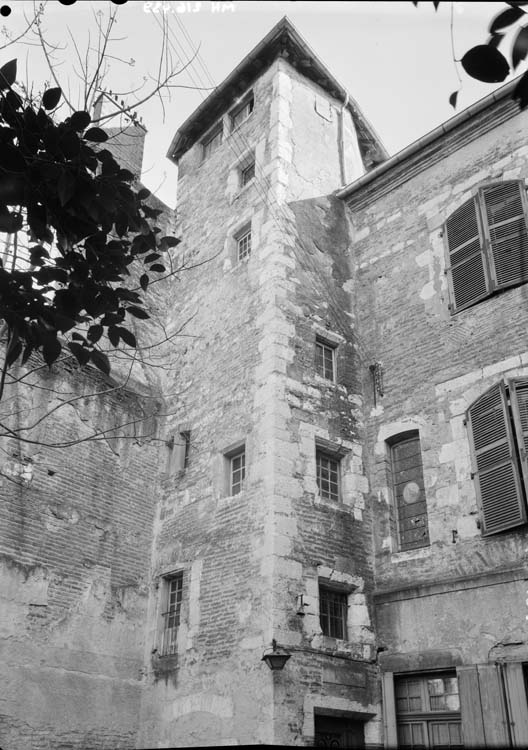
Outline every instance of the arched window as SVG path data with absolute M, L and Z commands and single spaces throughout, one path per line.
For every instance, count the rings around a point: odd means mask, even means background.
M 528 437 L 528 379 L 517 379 L 495 384 L 472 404 L 467 411 L 467 418 L 473 462 L 473 477 L 476 483 L 477 499 L 481 515 L 483 535 L 489 535 L 519 526 L 527 521 L 526 502 L 526 489 L 528 485 L 528 465 L 527 461 Z
M 527 226 L 528 206 L 525 184 L 521 179 L 490 184 L 479 189 L 477 194 L 457 209 L 445 222 L 444 233 L 447 261 L 447 270 L 451 301 L 450 307 L 452 314 L 468 307 L 502 289 L 528 281 L 528 231 Z

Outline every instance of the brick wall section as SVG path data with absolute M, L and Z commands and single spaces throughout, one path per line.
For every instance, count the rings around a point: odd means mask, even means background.
M 87 395 L 110 385 L 101 375 L 87 371 L 85 375 L 54 367 L 53 373 L 41 376 L 36 388 L 8 389 L 3 408 L 22 413 L 25 425 L 44 416 L 47 410 L 60 407 L 34 429 L 21 434 L 34 442 L 3 441 L 1 493 L 2 637 L 2 678 L 6 688 L 2 710 L 2 746 L 11 748 L 86 747 L 129 747 L 135 743 L 141 683 L 143 639 L 151 532 L 156 491 L 157 449 L 148 439 L 134 439 L 134 426 L 125 428 L 126 437 L 118 440 L 77 442 L 100 430 L 137 419 L 137 435 L 143 432 L 142 418 L 149 407 L 132 391 L 91 398 Z M 60 397 L 52 393 L 86 396 L 63 408 Z M 68 448 L 48 447 L 72 441 Z
M 485 574 L 526 565 L 526 527 L 486 538 L 481 537 L 464 415 L 468 406 L 499 378 L 526 374 L 527 285 L 503 292 L 451 317 L 441 230 L 444 220 L 488 180 L 527 178 L 526 114 L 511 114 L 512 119 L 501 123 L 499 115 L 487 111 L 471 123 L 476 140 L 469 139 L 470 126 L 464 125 L 459 145 L 452 133 L 449 148 L 440 164 L 420 167 L 411 178 L 390 190 L 390 174 L 349 198 L 349 213 L 353 226 L 351 253 L 354 265 L 353 308 L 364 354 L 363 369 L 367 442 L 365 454 L 375 521 L 376 585 L 380 593 L 380 642 L 391 650 L 407 652 L 458 645 L 467 661 L 487 661 L 488 649 L 500 640 L 524 642 L 524 607 L 514 588 L 496 585 L 485 592 L 490 610 L 512 613 L 505 630 L 500 617 L 482 623 L 482 605 L 471 604 L 469 594 L 438 595 L 426 588 L 417 602 L 413 591 L 390 603 L 381 592 L 440 581 L 451 581 L 454 592 L 456 578 L 481 576 L 477 587 L 486 585 Z M 398 552 L 386 439 L 409 428 L 420 431 L 431 546 L 412 552 Z M 368 364 L 382 361 L 385 393 L 375 409 Z M 498 126 L 484 133 L 485 121 L 499 117 Z

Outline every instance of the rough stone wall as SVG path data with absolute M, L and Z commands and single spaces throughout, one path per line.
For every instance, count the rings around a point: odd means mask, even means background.
M 157 445 L 135 436 L 154 431 L 156 425 L 145 425 L 144 416 L 151 404 L 128 390 L 90 398 L 95 391 L 111 389 L 113 384 L 90 370 L 83 375 L 62 365 L 39 370 L 25 379 L 36 381 L 33 388 L 9 386 L 2 402 L 3 420 L 15 427 L 18 413 L 22 426 L 36 425 L 21 432 L 22 440 L 2 438 L 0 493 L 1 537 L 0 611 L 2 694 L 0 745 L 11 750 L 26 748 L 129 748 L 135 745 L 140 701 L 151 533 L 156 491 Z
M 166 438 L 188 430 L 191 435 L 188 466 L 177 474 L 168 448 L 164 492 L 156 520 L 146 658 L 149 665 L 141 718 L 143 744 L 280 743 L 304 745 L 313 741 L 315 708 L 368 712 L 377 700 L 372 660 L 372 635 L 364 585 L 370 574 L 363 539 L 369 536 L 369 520 L 363 518 L 364 481 L 356 416 L 361 403 L 354 371 L 354 345 L 342 307 L 351 306 L 346 293 L 348 229 L 342 204 L 323 196 L 341 184 L 336 119 L 321 119 L 314 102 L 327 113 L 335 103 L 280 59 L 254 84 L 255 110 L 236 132 L 227 134 L 221 147 L 203 161 L 201 144 L 197 144 L 181 158 L 178 211 L 182 239 L 181 257 L 195 266 L 174 289 L 183 306 L 169 323 L 169 334 L 187 321 L 183 338 L 174 340 L 181 365 L 173 379 L 166 378 L 170 414 Z M 350 589 L 350 639 L 342 644 L 322 637 L 318 619 L 318 576 L 340 579 Z M 184 571 L 184 602 L 176 656 L 160 657 L 157 649 L 164 574 Z M 318 500 L 315 476 L 315 436 L 338 443 L 343 450 L 343 503 L 338 507 Z M 315 331 L 333 329 L 339 344 L 339 383 L 331 387 L 314 374 Z M 246 489 L 230 498 L 226 485 L 226 451 L 244 441 L 246 450 Z M 274 675 L 260 659 L 273 640 L 293 650 L 285 672 Z M 237 263 L 235 234 L 251 222 L 252 248 L 249 259 Z M 256 179 L 241 188 L 238 170 L 254 152 Z M 312 129 L 324 123 L 324 148 L 314 149 Z M 304 592 L 310 607 L 304 619 L 296 614 L 297 597 Z M 372 721 L 366 733 L 373 742 L 380 732 Z
M 485 538 L 481 534 L 464 416 L 468 405 L 500 378 L 527 374 L 528 287 L 524 285 L 505 291 L 455 315 L 450 315 L 442 231 L 443 221 L 485 181 L 527 177 L 526 114 L 518 114 L 470 142 L 405 182 L 380 194 L 379 184 L 365 188 L 350 199 L 348 208 L 353 227 L 351 251 L 354 267 L 354 312 L 364 357 L 366 452 L 374 526 L 379 641 L 390 652 L 414 652 L 446 648 L 458 653 L 465 663 L 486 662 L 498 644 L 524 644 L 526 659 L 525 604 L 518 569 L 527 567 L 526 527 Z M 388 438 L 409 429 L 419 429 L 431 545 L 414 551 L 398 552 L 389 465 Z M 384 395 L 374 407 L 373 388 L 368 366 L 377 361 L 383 365 Z M 487 110 L 463 130 L 477 132 L 492 115 Z M 504 572 L 503 578 L 492 578 L 495 571 Z

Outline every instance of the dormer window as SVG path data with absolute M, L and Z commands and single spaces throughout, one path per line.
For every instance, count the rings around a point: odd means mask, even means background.
M 254 97 L 252 93 L 239 104 L 231 110 L 230 115 L 231 130 L 237 129 L 241 123 L 247 119 L 254 109 Z

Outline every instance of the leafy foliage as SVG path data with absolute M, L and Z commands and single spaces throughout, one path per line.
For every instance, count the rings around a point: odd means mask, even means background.
M 23 267 L 14 258 L 9 267 L 0 261 L 0 318 L 7 324 L 8 342 L 5 366 L 9 367 L 20 358 L 23 363 L 37 350 L 49 366 L 58 359 L 65 344 L 81 366 L 89 362 L 107 374 L 110 369 L 108 357 L 96 346 L 105 333 L 112 345 L 136 346 L 135 335 L 124 326 L 128 318 L 148 319 L 149 315 L 142 305 L 152 274 L 163 274 L 166 270 L 161 260 L 164 253 L 180 241 L 174 237 L 160 237 L 161 230 L 152 224 L 161 213 L 144 203 L 151 193 L 145 188 L 135 191 L 132 186 L 136 176 L 119 165 L 109 150 L 102 146 L 109 136 L 100 128 L 91 126 L 89 112 L 77 111 L 59 123 L 49 114 L 60 104 L 61 88 L 51 88 L 44 92 L 39 107 L 22 99 L 13 88 L 16 77 L 16 59 L 0 67 L 0 232 L 12 235 L 15 251 L 19 231 L 25 230 L 29 240 L 30 263 Z M 140 262 L 138 289 L 131 287 L 131 265 Z

